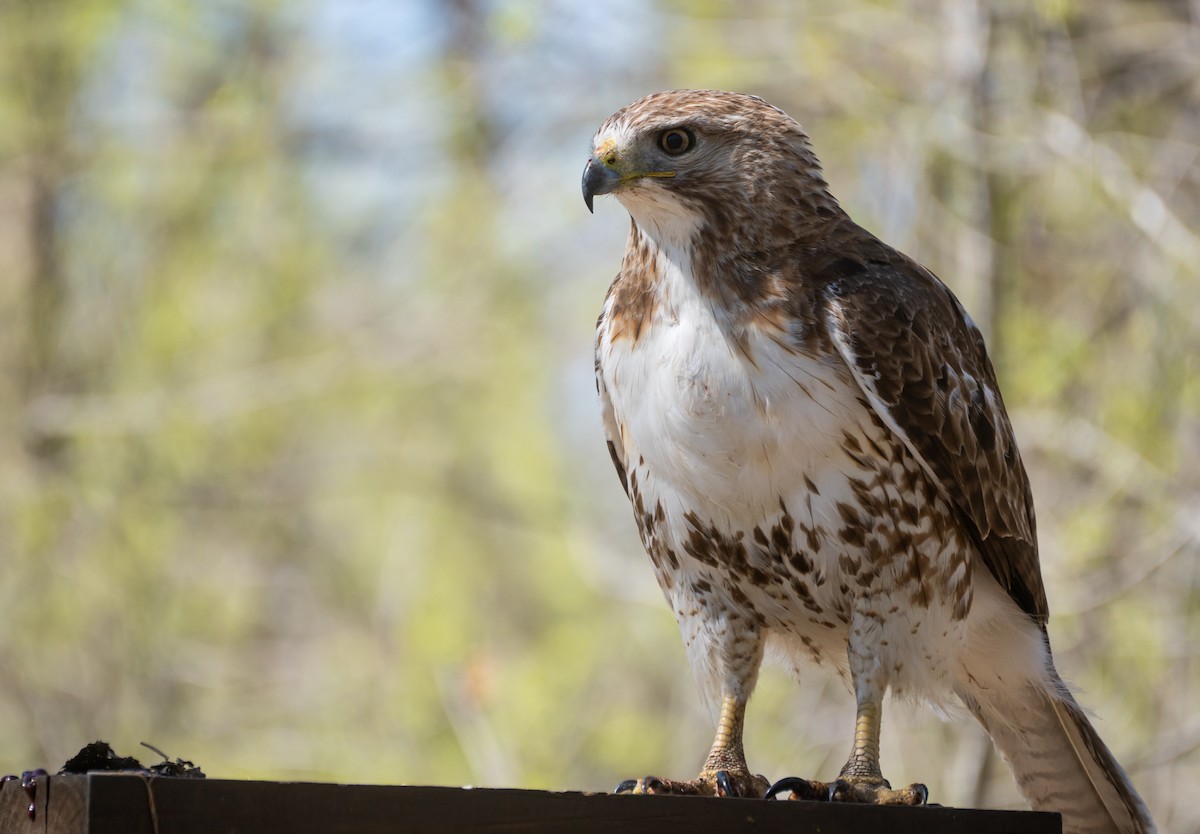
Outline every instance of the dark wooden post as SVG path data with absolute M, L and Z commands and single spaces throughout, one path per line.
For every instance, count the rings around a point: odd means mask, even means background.
M 562 832 L 585 834 L 614 831 L 651 834 L 691 834 L 739 832 L 849 834 L 1061 834 L 1061 822 L 1056 814 L 929 807 L 879 807 L 807 802 L 627 796 L 500 789 L 468 789 L 184 779 L 123 774 L 95 774 L 40 777 L 34 795 L 35 819 L 28 818 L 29 796 L 18 780 L 5 783 L 0 791 L 0 833 L 5 834 L 254 834 L 355 834 L 471 832 L 478 834 Z

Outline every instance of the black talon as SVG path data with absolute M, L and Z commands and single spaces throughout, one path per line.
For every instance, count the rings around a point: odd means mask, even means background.
M 729 797 L 737 795 L 730 779 L 729 773 L 723 769 L 716 772 L 717 794 L 720 797 Z
M 802 799 L 815 800 L 823 798 L 815 794 L 810 781 L 796 777 L 785 777 L 772 785 L 764 795 L 764 799 L 773 800 L 780 792 L 789 791 Z
M 918 805 L 923 806 L 927 804 L 928 798 L 928 788 L 922 783 L 916 783 L 910 787 L 919 797 Z
M 632 793 L 639 781 L 632 779 L 628 779 L 619 783 L 612 793 L 617 794 Z
M 827 800 L 831 802 L 837 801 L 838 795 L 843 795 L 852 790 L 852 786 L 844 780 L 840 778 L 835 780 L 828 785 L 828 793 Z

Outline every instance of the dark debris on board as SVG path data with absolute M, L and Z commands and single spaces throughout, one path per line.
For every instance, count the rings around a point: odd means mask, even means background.
M 152 776 L 202 779 L 207 777 L 199 766 L 190 761 L 177 758 L 173 761 L 159 749 L 142 741 L 144 746 L 161 756 L 164 761 L 146 766 L 133 757 L 119 757 L 107 742 L 95 741 L 85 746 L 59 770 L 58 774 L 84 774 L 94 772 L 129 772 Z M 0 777 L 0 786 L 9 781 L 21 780 L 21 786 L 29 798 L 28 815 L 31 821 L 36 818 L 36 803 L 38 779 L 49 774 L 41 768 L 22 772 L 22 776 L 11 775 Z
M 173 761 L 159 749 L 147 743 L 141 744 L 164 758 L 162 762 L 146 766 L 135 758 L 118 756 L 108 743 L 103 741 L 96 741 L 85 746 L 75 756 L 68 760 L 58 772 L 60 774 L 81 774 L 100 771 L 116 771 L 135 772 L 160 776 L 188 778 L 206 778 L 201 768 L 190 761 L 177 758 Z

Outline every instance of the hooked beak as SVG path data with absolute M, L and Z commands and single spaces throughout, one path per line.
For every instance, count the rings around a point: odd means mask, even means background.
M 590 212 L 593 212 L 593 200 L 595 196 L 610 193 L 621 183 L 622 177 L 594 154 L 589 159 L 583 173 L 582 182 L 583 198 Z

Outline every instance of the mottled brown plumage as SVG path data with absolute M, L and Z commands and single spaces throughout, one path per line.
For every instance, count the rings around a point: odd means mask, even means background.
M 628 247 L 598 323 L 596 372 L 609 448 L 661 587 L 676 615 L 694 671 L 718 722 L 717 737 L 700 777 L 692 782 L 640 781 L 638 792 L 763 793 L 766 783 L 746 766 L 741 743 L 742 719 L 767 643 L 776 643 L 797 662 L 831 663 L 848 676 L 859 707 L 851 755 L 834 784 L 791 780 L 793 793 L 880 802 L 923 802 L 923 786 L 892 790 L 878 768 L 879 707 L 888 688 L 938 701 L 955 693 L 990 731 L 1033 805 L 1063 811 L 1069 831 L 1152 831 L 1144 805 L 1053 669 L 1046 632 L 1048 609 L 1039 566 L 1031 490 L 981 335 L 952 293 L 929 271 L 857 226 L 832 197 L 806 135 L 792 118 L 755 97 L 711 91 L 669 91 L 645 97 L 613 115 L 597 131 L 583 184 L 585 199 L 613 192 L 633 217 Z

